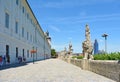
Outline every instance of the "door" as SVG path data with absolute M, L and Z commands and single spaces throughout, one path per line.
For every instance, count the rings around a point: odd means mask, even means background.
M 10 59 L 9 52 L 9 45 L 6 45 L 6 60 L 9 64 L 10 63 Z

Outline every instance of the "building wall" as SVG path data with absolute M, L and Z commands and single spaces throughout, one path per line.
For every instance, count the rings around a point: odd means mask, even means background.
M 94 54 L 98 54 L 99 52 L 99 47 L 97 39 L 95 39 L 94 46 Z
M 9 45 L 9 51 L 10 59 L 10 63 L 14 63 L 17 62 L 16 51 L 16 46 L 18 49 L 18 56 L 22 56 L 23 58 L 23 48 L 24 50 L 24 55 L 27 61 L 32 61 L 33 57 L 30 52 L 33 48 L 33 46 L 36 51 L 37 49 L 37 56 L 35 53 L 35 59 L 38 60 L 46 58 L 50 58 L 51 54 L 51 49 L 50 45 L 47 40 L 45 35 L 39 24 L 32 11 L 27 1 L 28 0 L 18 0 L 18 4 L 17 5 L 16 0 L 0 0 L 0 55 L 6 55 L 6 45 Z M 5 18 L 6 12 L 9 16 L 9 27 L 7 28 L 5 24 L 5 22 L 6 16 Z M 18 31 L 16 34 L 16 22 L 18 23 L 17 27 Z M 29 49 L 29 54 L 28 52 Z M 23 30 L 24 28 L 24 32 Z

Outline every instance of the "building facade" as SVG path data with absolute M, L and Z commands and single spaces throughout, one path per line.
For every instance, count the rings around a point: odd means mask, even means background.
M 99 47 L 98 42 L 95 38 L 94 47 L 94 54 L 98 54 L 99 52 Z
M 44 33 L 37 20 L 28 3 L 27 0 L 0 0 L 0 54 L 1 56 L 4 55 L 6 56 L 6 61 L 9 63 L 16 63 L 18 61 L 18 57 L 21 56 L 22 58 L 26 58 L 26 61 L 32 61 L 33 59 L 33 53 L 31 52 L 34 48 L 34 51 L 37 51 L 34 54 L 34 60 L 39 60 L 49 58 L 51 57 L 51 48 L 50 41 L 47 41 L 51 39 L 46 37 L 49 37 Z

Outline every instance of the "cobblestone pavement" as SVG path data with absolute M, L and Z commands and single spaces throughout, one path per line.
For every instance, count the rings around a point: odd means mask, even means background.
M 14 66 L 10 68 L 0 70 L 0 82 L 116 82 L 114 81 L 109 79 L 94 73 L 89 71 L 81 70 L 82 69 L 78 67 L 71 64 L 69 64 L 61 60 L 57 59 L 47 59 L 49 60 L 39 61 L 35 62 L 35 64 L 29 63 L 25 65 L 17 66 L 16 67 Z

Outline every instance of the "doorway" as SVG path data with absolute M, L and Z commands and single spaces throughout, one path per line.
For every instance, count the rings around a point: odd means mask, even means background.
M 10 63 L 10 59 L 9 52 L 9 45 L 6 45 L 6 59 L 8 63 Z
M 24 48 L 23 50 L 23 59 L 24 57 Z

